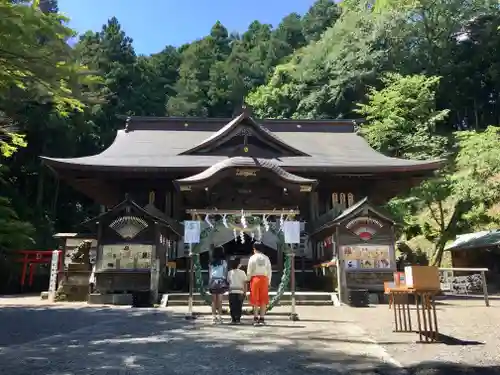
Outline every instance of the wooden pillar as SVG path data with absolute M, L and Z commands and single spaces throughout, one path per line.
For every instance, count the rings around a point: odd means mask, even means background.
M 20 281 L 21 287 L 24 287 L 26 276 L 28 264 L 28 254 L 24 254 L 23 262 L 23 266 L 21 278 L 21 283 Z
M 278 270 L 281 274 L 283 272 L 284 266 L 284 257 L 283 246 L 277 242 L 277 262 Z
M 159 271 L 160 263 L 159 259 L 160 251 L 160 228 L 158 222 L 154 222 L 154 239 L 151 256 L 150 273 L 150 291 L 153 305 L 158 302 L 159 288 Z
M 171 192 L 171 217 L 177 219 L 184 220 L 184 213 L 182 213 L 182 195 L 180 192 L 174 191 L 175 192 Z
M 192 290 L 194 290 L 194 281 L 193 274 L 194 264 L 193 255 L 191 251 L 192 247 L 192 245 L 190 245 L 190 246 L 187 265 L 186 270 L 187 277 L 189 290 L 191 290 L 191 287 L 193 288 Z M 193 212 L 193 214 L 191 214 L 191 220 L 196 220 L 196 216 Z
M 341 245 L 339 242 L 340 237 L 339 234 L 339 230 L 338 225 L 335 231 L 335 240 L 337 248 L 338 257 L 337 266 L 338 294 L 340 303 L 344 303 L 347 302 L 347 284 L 346 277 L 345 268 Z
M 167 191 L 165 194 L 165 214 L 169 217 L 173 217 L 173 194 L 171 191 Z
M 310 213 L 311 221 L 313 221 L 319 217 L 319 209 L 318 211 L 319 205 L 319 201 L 318 193 L 316 192 L 312 192 L 310 195 Z
M 96 250 L 95 269 L 98 270 L 102 268 L 102 265 L 100 264 L 102 257 L 103 250 L 102 239 L 102 234 L 103 230 L 102 226 L 102 222 L 99 221 L 95 224 L 97 224 L 97 239 Z M 94 293 L 99 293 L 100 283 L 100 279 L 98 274 L 95 275 L 95 280 Z M 65 254 L 66 250 L 65 250 L 64 255 L 65 257 Z

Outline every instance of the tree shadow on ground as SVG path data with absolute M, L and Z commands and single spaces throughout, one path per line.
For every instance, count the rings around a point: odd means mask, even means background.
M 51 318 L 41 315 L 41 319 L 49 319 L 57 325 L 62 319 L 79 320 L 79 324 L 86 322 L 87 326 L 68 333 L 9 348 L 0 352 L 0 373 L 12 375 L 30 374 L 45 375 L 63 374 L 67 375 L 88 374 L 100 375 L 109 374 L 181 374 L 214 375 L 251 374 L 315 374 L 319 375 L 348 374 L 416 374 L 420 375 L 469 374 L 500 374 L 500 368 L 475 368 L 434 363 L 425 363 L 411 368 L 401 369 L 394 363 L 384 361 L 381 350 L 369 341 L 357 343 L 342 340 L 342 333 L 335 341 L 325 339 L 333 333 L 324 333 L 321 324 L 306 328 L 279 318 L 270 319 L 269 326 L 256 328 L 248 325 L 232 327 L 228 325 L 210 326 L 207 319 L 201 318 L 193 322 L 186 321 L 183 315 L 151 310 L 117 309 L 104 309 L 93 311 L 89 309 L 59 309 L 66 312 L 46 309 L 55 315 Z M 26 313 L 36 316 L 36 312 L 28 311 Z
M 103 307 L 91 307 L 79 308 L 79 306 L 71 307 L 65 307 L 50 305 L 29 307 L 20 305 L 6 305 L 0 307 L 0 348 L 9 345 L 17 345 L 49 336 L 66 334 L 72 331 L 88 327 L 98 321 L 120 318 L 123 316 L 123 312 L 119 309 Z

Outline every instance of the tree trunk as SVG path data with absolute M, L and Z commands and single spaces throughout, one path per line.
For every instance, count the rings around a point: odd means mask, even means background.
M 36 206 L 35 206 L 37 211 L 41 213 L 42 211 L 43 213 L 43 206 L 44 188 L 45 168 L 40 164 L 38 167 L 37 185 Z
M 432 263 L 433 266 L 440 266 L 443 258 L 445 246 L 447 242 L 455 237 L 457 233 L 457 229 L 458 223 L 462 215 L 469 210 L 472 206 L 471 202 L 458 201 L 455 205 L 455 208 L 446 228 L 441 234 L 440 238 L 436 244 L 433 258 Z
M 474 109 L 475 127 L 476 132 L 479 128 L 479 117 L 478 110 L 477 101 L 478 100 L 474 99 Z

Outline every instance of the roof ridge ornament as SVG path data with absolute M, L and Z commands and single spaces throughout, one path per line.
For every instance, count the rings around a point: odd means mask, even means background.
M 234 109 L 233 114 L 233 118 L 242 115 L 246 118 L 252 117 L 253 113 L 253 107 L 249 105 L 249 104 L 245 102 L 244 97 L 240 106 L 235 106 Z
M 245 102 L 244 101 L 241 107 L 241 113 L 246 117 L 250 117 L 254 114 L 253 113 L 252 107 Z

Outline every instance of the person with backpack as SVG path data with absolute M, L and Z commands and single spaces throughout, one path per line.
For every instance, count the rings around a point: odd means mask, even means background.
M 213 252 L 212 259 L 209 268 L 209 290 L 212 296 L 212 314 L 213 324 L 217 324 L 222 323 L 222 297 L 229 287 L 227 279 L 228 270 L 228 266 L 224 256 L 224 249 L 221 247 L 216 247 Z

